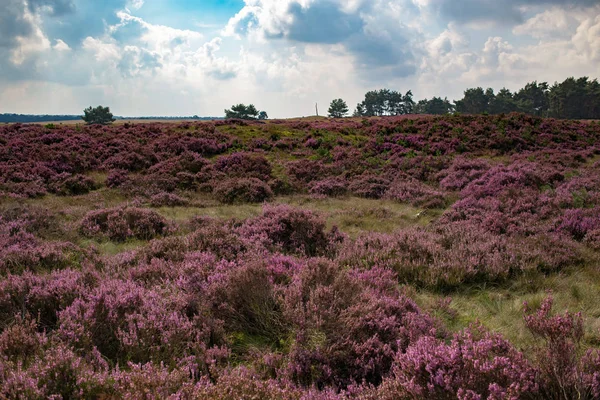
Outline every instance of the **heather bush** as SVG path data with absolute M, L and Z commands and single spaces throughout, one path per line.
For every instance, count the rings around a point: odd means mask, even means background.
M 86 194 L 93 190 L 97 189 L 97 185 L 92 178 L 82 175 L 71 175 L 66 173 L 58 176 L 55 181 L 50 184 L 50 191 L 59 195 L 79 195 Z
M 98 288 L 88 295 L 75 300 L 72 304 L 59 314 L 59 336 L 81 350 L 90 351 L 95 348 L 106 358 L 114 362 L 123 362 L 130 361 L 135 363 L 164 362 L 169 365 L 185 357 L 192 356 L 202 356 L 208 347 L 212 347 L 218 339 L 216 324 L 204 315 L 198 303 L 194 309 L 188 309 L 189 299 L 173 287 L 147 289 L 131 281 L 104 280 Z
M 477 179 L 481 178 L 491 167 L 491 163 L 486 160 L 478 159 L 469 159 L 462 157 L 457 157 L 448 169 L 443 170 L 436 175 L 437 180 L 439 180 L 441 188 L 448 190 L 461 190 L 469 184 Z
M 359 176 L 350 182 L 349 189 L 354 195 L 361 197 L 375 199 L 381 198 L 387 191 L 391 185 L 391 181 L 384 177 L 374 175 L 364 174 Z
M 0 209 L 0 224 L 12 222 L 18 222 L 23 230 L 29 233 L 42 237 L 51 236 L 55 237 L 62 233 L 57 214 L 51 212 L 49 209 L 25 204 L 8 204 Z
M 188 248 L 194 251 L 207 251 L 213 253 L 219 258 L 233 260 L 245 252 L 248 246 L 247 241 L 240 237 L 237 233 L 233 221 L 228 221 L 224 222 L 217 219 L 202 218 L 196 220 L 194 230 L 188 237 L 190 244 Z
M 535 356 L 536 364 L 539 368 L 541 393 L 544 398 L 551 399 L 578 398 L 586 399 L 597 398 L 597 377 L 600 371 L 596 356 L 591 351 L 584 355 L 581 345 L 584 334 L 582 313 L 572 314 L 567 312 L 563 315 L 552 315 L 553 298 L 549 296 L 542 303 L 538 310 L 532 310 L 525 303 L 525 323 L 529 331 L 542 343 L 536 347 Z
M 44 347 L 47 342 L 47 338 L 45 334 L 38 332 L 36 322 L 30 318 L 24 319 L 19 315 L 15 320 L 0 333 L 0 360 L 12 363 L 18 363 L 19 361 L 24 364 L 29 364 L 31 360 L 41 353 Z
M 559 232 L 563 232 L 570 235 L 577 240 L 583 240 L 587 235 L 589 233 L 600 229 L 600 208 L 588 209 L 590 210 L 576 209 L 566 210 L 562 216 L 558 219 L 556 228 Z
M 79 230 L 82 235 L 89 237 L 106 237 L 111 240 L 122 241 L 132 238 L 147 240 L 169 233 L 170 229 L 168 222 L 156 212 L 145 209 L 130 207 L 105 209 L 89 212 L 80 223 Z
M 232 266 L 223 264 L 224 270 L 217 269 L 210 277 L 207 292 L 207 296 L 211 303 L 216 317 L 224 321 L 226 330 L 230 332 L 239 332 L 243 334 L 261 338 L 275 345 L 283 338 L 287 330 L 281 310 L 281 306 L 277 300 L 274 287 L 269 276 L 269 272 L 263 263 L 255 261 Z
M 150 199 L 150 203 L 152 207 L 178 207 L 185 206 L 189 204 L 188 200 L 177 195 L 172 193 L 163 192 L 153 195 Z
M 116 169 L 109 171 L 106 181 L 106 186 L 110 188 L 115 188 L 121 186 L 125 183 L 129 181 L 128 171 L 119 169 Z
M 272 168 L 268 160 L 263 155 L 248 153 L 235 153 L 230 155 L 221 157 L 216 161 L 214 166 L 217 171 L 226 175 L 229 177 L 248 178 L 256 178 L 263 181 L 268 181 L 271 176 Z
M 294 328 L 294 342 L 288 356 L 289 360 L 280 373 L 302 385 L 322 387 L 329 385 L 340 387 L 364 382 L 378 384 L 391 368 L 395 352 L 404 350 L 421 336 L 435 334 L 432 320 L 420 311 L 414 303 L 397 292 L 393 278 L 384 274 L 374 274 L 377 280 L 370 285 L 365 282 L 371 280 L 370 276 L 353 275 L 328 260 L 319 259 L 309 261 L 293 278 L 288 287 L 284 289 L 283 312 Z
M 439 399 L 504 399 L 537 398 L 539 394 L 536 371 L 521 353 L 516 350 L 505 340 L 498 335 L 485 332 L 478 326 L 457 333 L 449 344 L 429 336 L 423 337 L 407 348 L 405 352 L 398 352 L 395 361 L 392 376 L 385 380 L 378 393 L 381 399 L 405 398 L 412 399 L 434 398 Z
M 314 181 L 309 185 L 311 194 L 328 196 L 331 197 L 337 197 L 346 195 L 348 191 L 348 184 L 344 179 L 336 177 L 330 178 L 318 181 Z
M 391 234 L 380 234 L 372 233 L 363 235 L 353 242 L 347 242 L 339 252 L 338 259 L 341 264 L 359 268 L 385 267 L 394 270 L 401 282 L 434 287 L 455 287 L 461 284 L 482 281 L 501 281 L 522 270 L 526 266 L 520 259 L 513 246 L 506 238 L 492 234 L 476 225 L 463 224 L 451 224 L 430 229 L 411 228 Z
M 315 180 L 322 179 L 333 174 L 333 169 L 331 165 L 324 164 L 320 161 L 309 160 L 307 159 L 301 159 L 303 160 L 294 161 L 287 164 L 287 174 L 297 186 L 302 187 Z
M 309 393 L 295 387 L 289 383 L 273 380 L 261 380 L 259 376 L 243 366 L 233 370 L 224 372 L 215 383 L 207 379 L 203 379 L 196 386 L 183 389 L 181 395 L 183 397 L 198 398 L 216 400 L 245 399 L 277 400 L 281 399 L 298 400 L 306 399 L 327 400 L 323 397 L 321 397 L 316 393 Z
M 272 206 L 265 205 L 261 216 L 248 220 L 239 229 L 240 234 L 247 240 L 254 243 L 258 243 L 268 248 L 294 254 L 302 254 L 307 256 L 330 255 L 334 253 L 336 245 L 344 239 L 336 229 L 332 229 L 329 233 L 325 231 L 325 220 L 315 213 L 285 205 Z
M 241 203 L 256 203 L 263 202 L 273 197 L 273 193 L 269 185 L 256 178 L 236 178 L 226 180 L 215 185 L 214 194 L 218 200 L 226 204 Z
M 20 276 L 10 275 L 0 282 L 0 328 L 8 324 L 18 316 L 34 319 L 41 330 L 50 330 L 56 327 L 59 312 L 72 304 L 75 299 L 86 293 L 97 284 L 98 276 L 94 273 L 69 270 L 56 271 L 43 275 L 33 274 L 29 272 Z
M 24 229 L 26 224 L 18 220 L 4 224 L 0 219 L 0 275 L 4 275 L 8 273 L 14 273 L 18 274 L 27 271 L 36 271 L 60 269 L 80 266 L 84 258 L 84 252 L 72 243 L 64 242 L 42 242 L 33 235 Z
M 401 202 L 408 203 L 414 206 L 428 208 L 443 208 L 447 202 L 443 193 L 431 187 L 411 178 L 401 178 L 392 182 L 388 190 L 385 194 L 385 197 L 394 200 Z

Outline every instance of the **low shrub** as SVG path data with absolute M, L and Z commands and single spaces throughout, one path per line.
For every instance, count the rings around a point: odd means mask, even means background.
M 400 282 L 414 284 L 436 288 L 453 287 L 466 283 L 500 281 L 504 280 L 516 273 L 522 272 L 526 265 L 519 256 L 514 245 L 504 237 L 492 234 L 478 226 L 464 223 L 436 227 L 432 229 L 414 228 L 398 231 L 392 234 L 369 233 L 361 236 L 355 241 L 346 243 L 339 251 L 338 259 L 341 264 L 359 268 L 370 268 L 377 266 L 391 269 L 397 273 Z
M 235 153 L 230 155 L 221 157 L 215 162 L 214 166 L 217 171 L 224 174 L 229 177 L 236 178 L 256 178 L 267 182 L 271 177 L 272 168 L 268 160 L 262 155 L 250 153 Z
M 213 193 L 219 201 L 227 204 L 240 203 L 257 203 L 266 201 L 273 197 L 273 193 L 269 185 L 256 178 L 235 178 L 233 179 L 229 179 L 215 185 Z
M 162 192 L 152 196 L 150 199 L 150 203 L 152 207 L 178 207 L 185 206 L 189 204 L 188 200 L 172 193 Z
M 88 212 L 79 225 L 79 230 L 82 235 L 89 237 L 105 237 L 115 241 L 124 241 L 131 238 L 143 240 L 148 240 L 158 236 L 164 235 L 170 232 L 170 227 L 167 221 L 159 214 L 150 210 L 132 207 L 104 209 Z
M 537 398 L 539 394 L 536 371 L 522 354 L 512 347 L 508 342 L 498 335 L 484 332 L 481 328 L 473 327 L 455 335 L 449 344 L 426 335 L 407 348 L 405 352 L 398 352 L 391 377 L 385 380 L 383 385 L 379 388 L 378 395 L 383 399 L 407 398 L 456 399 L 498 399 Z
M 444 193 L 435 189 L 416 180 L 411 178 L 406 179 L 398 179 L 392 182 L 388 190 L 385 194 L 385 197 L 397 201 L 410 204 L 414 206 L 428 208 L 444 208 L 447 202 Z
M 93 190 L 97 189 L 97 185 L 92 178 L 82 175 L 61 174 L 66 176 L 59 176 L 57 180 L 50 185 L 50 191 L 59 195 L 79 195 L 86 194 Z
M 273 206 L 265 205 L 261 216 L 248 220 L 239 229 L 241 236 L 252 243 L 257 243 L 268 248 L 292 254 L 299 254 L 311 257 L 321 255 L 333 255 L 335 246 L 343 239 L 335 229 L 327 233 L 325 229 L 325 220 L 316 213 L 284 205 Z
M 337 197 L 346 195 L 348 192 L 348 184 L 343 178 L 334 177 L 318 181 L 314 181 L 309 185 L 311 194 L 328 196 L 331 197 Z
M 349 187 L 350 191 L 355 195 L 361 197 L 375 199 L 380 199 L 387 192 L 391 185 L 391 181 L 385 177 L 374 175 L 370 175 L 366 174 L 355 178 L 350 182 Z
M 126 170 L 117 169 L 109 171 L 106 181 L 106 186 L 110 188 L 115 188 L 121 186 L 125 183 L 129 181 L 128 171 Z

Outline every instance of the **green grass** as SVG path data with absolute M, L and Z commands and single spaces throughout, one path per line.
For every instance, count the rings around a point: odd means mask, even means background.
M 597 346 L 600 341 L 600 272 L 597 265 L 588 266 L 564 273 L 547 276 L 540 274 L 519 278 L 505 286 L 497 287 L 467 287 L 449 295 L 453 299 L 449 307 L 456 312 L 456 316 L 449 316 L 437 307 L 438 301 L 446 297 L 438 293 L 422 290 L 409 289 L 419 305 L 440 317 L 452 331 L 457 331 L 475 322 L 479 322 L 492 331 L 501 333 L 518 347 L 525 348 L 532 344 L 534 339 L 526 329 L 523 318 L 523 305 L 525 301 L 535 309 L 550 292 L 554 299 L 554 311 L 561 314 L 566 310 L 583 313 L 586 333 L 584 340 L 587 346 Z

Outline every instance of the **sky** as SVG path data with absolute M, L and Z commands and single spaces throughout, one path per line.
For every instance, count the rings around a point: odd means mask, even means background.
M 116 116 L 183 115 L 222 116 L 224 109 L 238 103 L 252 103 L 275 119 L 313 115 L 316 102 L 324 112 L 332 99 L 343 98 L 352 110 L 368 90 L 387 88 L 404 92 L 411 89 L 416 99 L 438 96 L 459 99 L 467 86 L 517 90 L 529 81 L 559 82 L 570 76 L 600 78 L 600 0 L 175 0 L 0 0 L 0 113 L 78 114 L 89 105 L 108 105 Z

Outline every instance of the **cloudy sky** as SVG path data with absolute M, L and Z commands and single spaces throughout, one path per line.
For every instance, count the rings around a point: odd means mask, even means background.
M 253 103 L 272 117 L 311 116 L 316 101 L 324 111 L 332 98 L 343 97 L 353 109 L 366 91 L 384 87 L 404 91 L 411 89 L 418 99 L 437 95 L 459 98 L 465 87 L 478 86 L 515 89 L 532 80 L 553 82 L 572 76 L 600 77 L 600 0 L 156 0 L 2 0 L 0 7 L 0 112 L 77 114 L 88 105 L 108 105 L 116 115 L 183 115 L 222 116 L 223 109 L 239 102 Z

